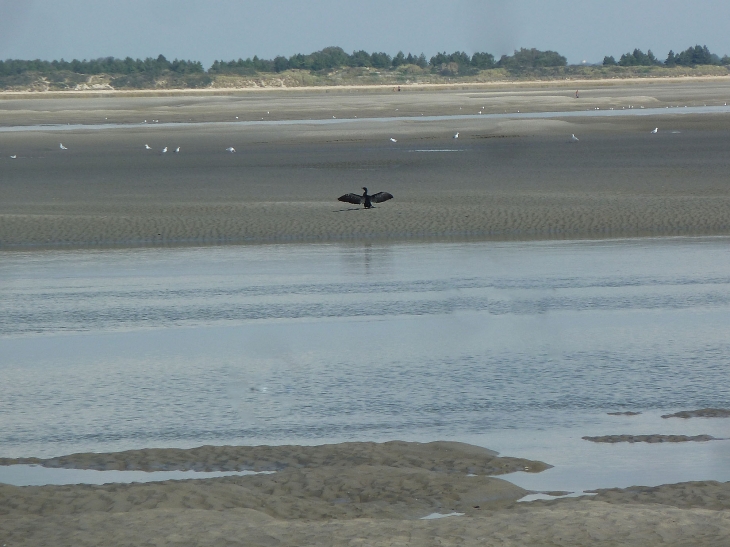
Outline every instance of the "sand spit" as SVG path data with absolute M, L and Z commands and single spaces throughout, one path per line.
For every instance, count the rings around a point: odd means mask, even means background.
M 640 442 L 651 443 L 660 443 L 699 442 L 703 442 L 715 440 L 722 440 L 705 434 L 692 436 L 680 435 L 672 435 L 653 434 L 649 435 L 623 435 L 587 436 L 582 437 L 582 439 L 598 443 L 619 443 L 623 442 L 634 443 Z
M 0 486 L 0 512 L 18 515 L 69 515 L 92 511 L 111 513 L 143 511 L 153 509 L 172 511 L 195 508 L 217 511 L 229 509 L 250 509 L 278 519 L 348 519 L 352 518 L 417 519 L 435 512 L 462 512 L 471 514 L 486 508 L 497 508 L 516 501 L 529 492 L 506 481 L 481 475 L 473 477 L 462 474 L 441 473 L 414 468 L 396 468 L 385 466 L 346 465 L 299 469 L 290 469 L 267 475 L 148 483 L 112 484 L 97 486 L 44 486 L 24 487 Z
M 98 211 L 74 212 L 75 206 L 34 207 L 35 211 L 0 212 L 0 248 L 69 247 L 124 247 L 256 243 L 410 240 L 442 238 L 471 238 L 501 240 L 565 239 L 591 239 L 637 237 L 730 235 L 730 198 L 720 197 L 581 196 L 571 195 L 498 195 L 455 198 L 444 195 L 434 197 L 430 204 L 396 192 L 396 201 L 369 211 L 341 207 L 333 203 L 271 203 L 187 205 L 182 207 L 170 204 L 146 215 L 149 205 L 141 204 L 132 210 L 121 205 L 108 212 L 109 205 L 100 206 Z M 353 184 L 343 185 L 333 193 L 357 189 Z
M 591 491 L 597 493 L 591 500 L 600 502 L 624 504 L 660 504 L 680 508 L 699 508 L 722 511 L 730 509 L 730 483 L 722 483 L 715 481 L 695 481 L 690 482 L 657 486 L 658 487 L 634 486 L 623 489 L 600 489 Z
M 509 457 L 499 457 L 497 453 L 480 447 L 454 442 L 417 443 L 397 441 L 383 443 L 359 442 L 312 446 L 206 446 L 190 449 L 145 449 L 111 453 L 82 453 L 43 460 L 34 458 L 0 459 L 0 465 L 23 464 L 36 464 L 52 468 L 111 470 L 168 471 L 174 470 L 189 471 L 280 471 L 292 468 L 308 468 L 343 465 L 359 465 L 382 466 L 397 468 L 416 468 L 436 472 L 487 475 L 497 475 L 519 471 L 539 472 L 551 467 L 545 463 Z
M 503 480 L 479 474 L 466 474 L 464 470 L 502 470 L 494 452 L 458 443 L 350 443 L 317 447 L 251 447 L 248 463 L 281 468 L 275 474 L 138 484 L 19 487 L 0 485 L 0 538 L 5 545 L 36 545 L 79 546 L 108 544 L 292 546 L 309 545 L 467 545 L 533 546 L 630 545 L 720 545 L 730 534 L 730 483 L 698 482 L 657 487 L 599 490 L 594 497 L 515 503 L 528 492 Z M 202 447 L 189 451 L 136 451 L 101 456 L 100 460 L 173 464 L 207 457 L 206 464 L 235 456 L 231 447 Z M 465 515 L 435 520 L 419 520 L 432 513 Z M 69 458 L 88 463 L 80 454 Z
M 692 411 L 682 411 L 672 414 L 662 415 L 661 417 L 666 419 L 669 418 L 681 418 L 685 419 L 698 417 L 707 418 L 726 418 L 730 417 L 730 409 L 706 408 Z

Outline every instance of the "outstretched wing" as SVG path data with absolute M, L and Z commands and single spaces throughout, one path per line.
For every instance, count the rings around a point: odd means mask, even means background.
M 363 203 L 362 196 L 357 194 L 352 193 L 348 193 L 338 198 L 338 201 L 340 201 L 354 204 L 359 205 Z
M 373 203 L 380 203 L 389 200 L 393 198 L 393 195 L 387 192 L 379 192 L 373 195 L 370 198 Z

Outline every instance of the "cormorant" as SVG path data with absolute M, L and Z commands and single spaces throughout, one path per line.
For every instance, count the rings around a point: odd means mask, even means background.
M 363 187 L 364 192 L 362 195 L 351 193 L 346 194 L 338 198 L 339 201 L 350 203 L 358 205 L 362 204 L 366 208 L 372 208 L 374 203 L 380 203 L 392 199 L 393 195 L 387 192 L 379 192 L 372 195 L 368 195 L 366 187 Z

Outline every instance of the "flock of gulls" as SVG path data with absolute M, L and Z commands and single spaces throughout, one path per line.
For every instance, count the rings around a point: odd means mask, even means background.
M 580 140 L 575 134 L 571 134 L 570 142 L 577 142 Z M 229 153 L 235 153 L 236 151 L 234 147 L 229 147 L 224 150 Z M 59 148 L 62 150 L 69 150 L 63 143 L 59 143 Z M 144 144 L 144 149 L 149 151 L 154 149 L 148 144 Z M 167 146 L 161 149 L 161 154 L 166 154 L 169 150 Z M 173 153 L 181 153 L 181 147 L 179 146 L 174 149 Z M 658 126 L 649 132 L 652 134 L 658 134 Z M 452 138 L 457 139 L 459 138 L 460 132 L 456 132 Z M 389 140 L 394 143 L 398 143 L 398 140 L 392 137 Z M 12 159 L 17 159 L 17 153 L 9 156 Z M 351 196 L 355 194 L 347 194 Z
M 576 135 L 575 134 L 571 134 L 571 137 L 570 142 L 578 142 L 580 139 L 576 137 Z M 650 131 L 650 134 L 658 134 L 658 127 L 655 127 L 654 129 Z
M 169 150 L 167 146 L 163 147 L 160 152 L 162 154 L 166 154 Z M 226 152 L 232 153 L 236 152 L 235 148 L 231 147 L 226 148 Z M 69 150 L 63 143 L 59 143 L 60 150 Z M 145 144 L 144 147 L 145 150 L 154 150 L 149 144 Z M 175 153 L 181 153 L 181 147 L 179 146 L 172 151 Z M 17 153 L 9 156 L 12 159 L 17 159 Z
M 236 153 L 235 147 L 228 147 L 225 152 L 232 153 Z M 160 150 L 160 154 L 166 154 L 169 150 L 167 146 L 166 146 Z M 62 150 L 69 150 L 63 143 L 59 143 L 59 148 Z M 154 149 L 148 144 L 144 144 L 144 149 L 149 151 Z M 179 146 L 174 149 L 173 153 L 181 153 L 181 147 Z M 454 140 L 459 138 L 459 131 L 453 136 Z M 10 155 L 10 159 L 17 159 L 17 154 Z M 390 141 L 394 143 L 398 142 L 397 139 L 391 137 Z M 574 139 L 577 140 L 574 135 L 573 136 Z
M 364 205 L 368 208 L 372 207 L 372 202 L 378 203 L 380 201 L 374 200 L 372 195 L 369 199 L 367 196 L 367 191 L 368 190 L 364 189 L 366 193 L 361 196 L 354 194 L 348 194 L 339 198 L 342 202 L 344 197 L 349 196 L 358 196 L 358 204 L 371 204 L 369 205 Z M 580 139 L 574 134 L 571 134 L 570 141 L 568 142 L 579 142 Z M 226 148 L 226 152 L 231 153 L 236 153 L 235 147 L 230 147 Z M 167 146 L 166 146 L 160 150 L 160 154 L 166 154 L 169 150 Z M 69 150 L 63 143 L 59 143 L 60 150 Z M 154 149 L 148 144 L 144 144 L 144 149 L 149 151 Z M 658 134 L 658 127 L 656 127 L 649 132 L 652 134 Z M 179 146 L 172 151 L 177 154 L 181 152 L 181 147 Z M 393 143 L 397 143 L 399 141 L 395 138 L 390 136 L 389 140 Z M 453 139 L 459 139 L 459 134 L 461 133 L 457 132 L 453 135 Z M 393 197 L 389 194 L 381 192 L 373 196 L 378 196 L 382 194 L 386 194 L 391 197 L 385 199 L 390 199 Z M 9 156 L 12 159 L 17 159 L 17 153 Z M 478 114 L 483 114 L 484 106 L 479 110 Z M 153 119 L 151 123 L 159 123 L 159 119 Z M 634 106 L 630 104 L 629 109 L 635 108 Z M 147 123 L 146 118 L 142 123 Z M 723 105 L 727 107 L 727 102 Z M 521 113 L 518 109 L 516 113 Z M 271 114 L 268 110 L 266 114 Z M 234 117 L 238 120 L 239 118 L 238 116 Z M 597 111 L 600 108 L 596 108 Z M 643 106 L 639 108 L 644 108 Z
M 577 142 L 580 140 L 575 134 L 571 134 L 570 141 L 568 142 Z M 226 148 L 226 152 L 231 153 L 237 152 L 233 146 Z M 169 150 L 167 146 L 166 146 L 160 150 L 160 154 L 166 154 Z M 68 150 L 68 148 L 61 143 L 59 143 L 60 150 Z M 174 149 L 174 153 L 181 153 L 181 147 L 179 146 Z M 650 131 L 651 134 L 658 134 L 658 127 Z M 143 149 L 150 150 L 154 149 L 148 145 L 150 144 L 145 144 Z M 390 142 L 397 143 L 398 141 L 395 137 L 390 137 Z M 453 136 L 454 139 L 458 139 L 460 133 L 456 132 Z M 477 114 L 483 114 L 484 108 L 486 107 L 481 107 Z M 151 122 L 157 124 L 159 123 L 159 119 L 152 119 Z M 17 159 L 17 153 L 9 156 L 12 159 Z M 146 125 L 149 121 L 145 119 L 142 123 Z M 629 105 L 629 109 L 636 108 L 632 105 Z M 600 110 L 600 107 L 595 107 L 594 110 Z M 725 102 L 723 106 L 727 106 L 727 102 Z M 266 113 L 268 116 L 270 113 L 268 110 Z M 235 118 L 237 121 L 239 118 L 237 115 Z M 332 119 L 336 118 L 333 114 Z M 518 110 L 515 112 L 520 113 L 520 111 Z M 623 110 L 627 107 L 622 107 Z M 644 108 L 642 105 L 640 108 Z M 667 106 L 666 108 L 672 108 Z M 612 107 L 610 110 L 614 110 Z M 399 109 L 394 109 L 397 111 Z M 104 118 L 107 120 L 109 118 Z M 263 120 L 265 118 L 260 118 Z M 679 108 L 679 105 L 676 107 Z M 462 109 L 460 106 L 460 110 Z

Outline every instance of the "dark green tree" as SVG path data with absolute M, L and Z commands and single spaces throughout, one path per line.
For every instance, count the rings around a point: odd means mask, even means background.
M 712 65 L 716 65 L 721 64 L 721 59 L 716 55 L 710 52 L 706 45 L 704 46 L 696 45 L 695 47 L 691 47 L 686 50 L 679 53 L 674 57 L 675 64 L 683 66 Z
M 558 67 L 567 65 L 567 59 L 563 56 L 556 52 L 551 50 L 541 51 L 534 48 L 530 49 L 522 48 L 518 51 L 516 50 L 512 56 L 503 55 L 498 63 L 498 66 L 510 69 L 524 69 L 546 67 Z
M 371 66 L 377 68 L 386 68 L 390 66 L 391 62 L 391 58 L 388 54 L 381 52 L 373 52 L 371 55 Z
M 274 70 L 277 72 L 283 72 L 289 68 L 289 63 L 288 59 L 282 56 L 277 56 L 274 60 Z
M 632 53 L 627 53 L 622 55 L 618 63 L 620 66 L 649 66 L 662 64 L 654 55 L 650 49 L 646 54 L 636 48 Z
M 295 54 L 289 58 L 288 63 L 290 69 L 306 69 L 310 68 L 309 63 L 307 56 L 300 54 Z
M 406 58 L 403 52 L 399 51 L 393 59 L 391 63 L 394 68 L 406 64 Z
M 349 59 L 349 66 L 354 67 L 367 67 L 371 66 L 371 58 L 370 54 L 363 50 L 353 52 Z
M 477 52 L 472 55 L 471 61 L 471 66 L 481 70 L 494 68 L 495 64 L 495 59 L 493 55 L 489 53 L 483 52 Z

